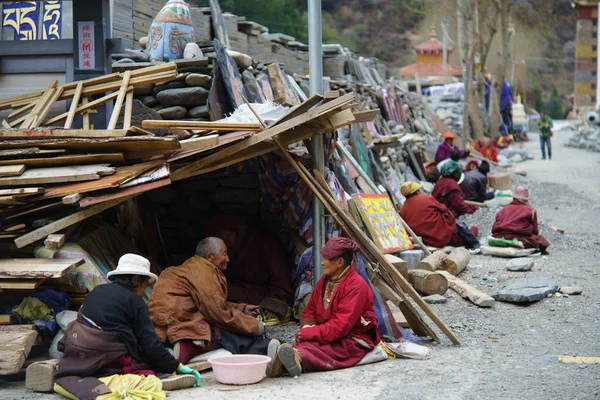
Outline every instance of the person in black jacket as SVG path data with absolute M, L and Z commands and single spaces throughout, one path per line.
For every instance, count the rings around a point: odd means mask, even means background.
M 166 373 L 189 374 L 195 377 L 195 386 L 199 386 L 201 377 L 198 372 L 181 364 L 160 342 L 149 316 L 148 308 L 142 297 L 146 288 L 156 282 L 157 276 L 150 271 L 150 262 L 143 257 L 133 254 L 125 254 L 119 260 L 117 268 L 106 275 L 111 282 L 98 286 L 87 295 L 75 321 L 68 326 L 65 335 L 59 344 L 59 350 L 65 352 L 57 373 L 57 378 L 66 377 L 105 376 L 117 373 Z M 64 384 L 71 387 L 67 379 Z
M 483 202 L 494 198 L 494 191 L 488 192 L 487 191 L 488 180 L 487 175 L 490 171 L 490 167 L 488 161 L 481 161 L 478 167 L 465 173 L 465 179 L 460 185 L 464 195 L 465 200 L 477 202 Z

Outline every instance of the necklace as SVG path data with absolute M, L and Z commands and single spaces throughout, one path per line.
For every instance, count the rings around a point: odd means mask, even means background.
M 337 286 L 350 269 L 350 265 L 345 270 L 340 273 L 337 277 L 330 277 L 326 285 L 323 300 L 323 305 L 326 310 L 329 305 L 334 291 Z

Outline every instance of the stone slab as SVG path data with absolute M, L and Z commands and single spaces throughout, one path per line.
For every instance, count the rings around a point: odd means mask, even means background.
M 509 261 L 506 265 L 506 269 L 509 271 L 520 271 L 518 272 L 525 271 L 529 271 L 533 268 L 534 264 L 534 260 L 530 258 L 522 257 L 520 258 L 516 258 Z
M 526 303 L 538 301 L 544 299 L 548 294 L 552 294 L 558 291 L 558 285 L 551 278 L 543 277 L 539 277 L 537 278 L 533 278 L 521 280 L 509 285 L 492 296 L 495 300 L 500 301 L 518 303 Z

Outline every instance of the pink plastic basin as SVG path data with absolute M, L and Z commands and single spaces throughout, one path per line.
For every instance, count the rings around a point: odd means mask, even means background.
M 255 355 L 233 355 L 229 356 L 212 358 L 208 360 L 212 367 L 215 377 L 219 382 L 224 384 L 239 385 L 253 384 L 261 381 L 265 376 L 267 365 L 271 360 L 269 356 Z

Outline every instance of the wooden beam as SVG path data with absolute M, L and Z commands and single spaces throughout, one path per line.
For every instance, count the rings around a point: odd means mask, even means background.
M 59 87 L 54 90 L 54 92 L 46 104 L 42 108 L 37 116 L 30 126 L 30 128 L 34 128 L 40 126 L 44 120 L 51 110 L 53 106 L 58 100 L 64 89 Z
M 24 121 L 21 126 L 21 128 L 29 128 L 34 121 L 38 114 L 45 104 L 50 98 L 54 92 L 54 89 L 59 82 L 55 80 L 51 82 L 51 83 L 43 93 L 43 94 L 36 102 L 36 104 L 33 109 L 28 115 L 24 116 Z M 27 104 L 30 102 L 28 101 L 25 103 Z
M 127 200 L 129 198 L 122 198 L 105 202 L 84 209 L 68 216 L 55 221 L 18 238 L 14 241 L 17 248 L 21 248 L 46 237 L 50 234 L 57 232 L 83 220 L 106 210 Z
M 133 91 L 129 91 L 126 96 L 126 101 L 124 115 L 123 129 L 128 130 L 130 129 L 131 125 L 133 107 L 134 93 Z
M 70 129 L 77 113 L 77 108 L 82 94 L 84 83 L 83 81 L 79 81 L 76 88 L 75 93 L 71 101 L 72 101 L 70 109 L 67 115 L 67 119 L 64 126 L 65 129 Z M 47 123 L 50 125 L 50 122 Z
M 486 308 L 494 306 L 495 300 L 490 296 L 469 285 L 463 281 L 451 274 L 446 271 L 437 271 L 441 274 L 447 279 L 449 287 L 456 292 L 462 297 L 469 300 L 474 304 L 480 307 Z
M 0 375 L 11 375 L 19 372 L 31 350 L 38 336 L 38 331 L 0 331 Z
M 373 110 L 358 111 L 354 111 L 353 113 L 355 117 L 357 123 L 361 123 L 372 122 L 380 112 L 380 109 L 371 109 Z
M 89 131 L 90 129 L 90 116 L 89 111 L 83 111 L 82 114 L 83 125 L 83 129 Z M 83 96 L 82 101 L 82 105 L 83 107 L 87 106 L 90 102 L 89 103 L 89 99 L 87 96 Z
M 123 105 L 127 94 L 127 88 L 129 87 L 129 83 L 131 79 L 131 71 L 126 71 L 124 75 L 122 83 L 119 91 L 118 96 L 114 105 L 112 114 L 107 127 L 108 130 L 115 130 L 121 111 Z
M 43 187 L 37 187 L 33 188 L 20 188 L 4 189 L 0 189 L 0 196 L 25 196 L 32 195 L 43 194 L 45 190 Z
M 0 166 L 0 177 L 9 177 L 18 176 L 22 175 L 26 168 L 26 166 L 22 164 L 18 164 L 14 165 L 6 165 Z
M 59 250 L 64 244 L 66 239 L 66 235 L 64 234 L 51 234 L 50 233 L 44 242 L 45 248 L 52 250 Z
M 219 143 L 219 135 L 215 134 L 216 135 L 203 136 L 201 137 L 182 140 L 180 141 L 181 147 L 180 151 L 184 151 L 193 150 L 197 149 L 204 148 L 216 145 Z
M 7 119 L 12 119 L 19 116 L 32 109 L 35 107 L 35 102 L 32 102 L 28 104 L 20 108 L 19 108 L 8 115 Z
M 17 186 L 46 184 L 83 181 L 100 179 L 101 175 L 109 175 L 115 172 L 114 168 L 110 167 L 106 164 L 93 164 L 91 165 L 67 166 L 60 167 L 36 168 L 27 170 L 19 176 L 8 177 L 0 178 L 0 186 Z
M 0 138 L 5 138 L 8 140 L 15 139 L 13 140 L 19 139 L 23 140 L 39 138 L 64 137 L 83 138 L 97 138 L 120 137 L 126 137 L 128 130 L 121 129 L 115 130 L 95 130 L 73 129 L 62 129 L 40 128 L 36 129 L 14 129 L 7 131 L 0 131 Z
M 66 156 L 50 157 L 30 158 L 10 160 L 0 160 L 0 166 L 5 165 L 9 165 L 14 162 L 20 164 L 22 164 L 30 168 L 56 167 L 92 164 L 101 164 L 105 163 L 110 164 L 125 164 L 125 159 L 122 153 L 106 153 L 104 154 L 74 154 Z
M 64 259 L 25 258 L 19 258 L 15 259 L 0 259 L 0 279 L 35 279 L 60 278 L 73 269 L 85 263 L 84 258 Z
M 33 280 L 35 279 L 26 279 L 22 280 L 18 279 L 0 279 L 0 291 L 11 290 L 35 290 L 43 281 L 43 279 Z
M 142 122 L 142 128 L 149 129 L 165 129 L 182 130 L 221 131 L 258 131 L 262 128 L 260 124 L 252 123 L 228 123 L 214 122 L 192 121 L 159 120 L 158 120 L 146 120 Z
M 65 204 L 74 204 L 80 201 L 82 197 L 82 195 L 78 193 L 76 193 L 74 194 L 68 195 L 62 198 L 62 203 Z

